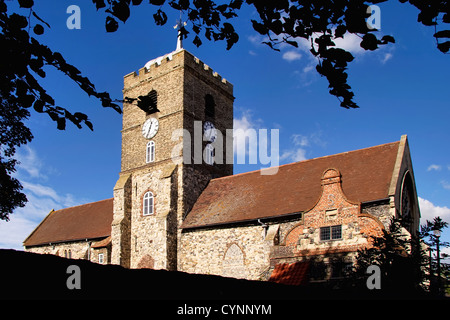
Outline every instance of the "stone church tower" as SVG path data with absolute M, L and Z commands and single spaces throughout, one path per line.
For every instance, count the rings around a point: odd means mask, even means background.
M 210 179 L 233 174 L 232 162 L 226 161 L 226 150 L 232 148 L 232 139 L 228 138 L 228 143 L 223 139 L 223 148 L 213 148 L 221 138 L 219 132 L 225 134 L 226 129 L 233 129 L 233 86 L 179 45 L 177 50 L 148 62 L 138 73 L 132 72 L 124 77 L 124 90 L 121 168 L 118 180 L 114 188 L 113 219 L 111 230 L 111 263 L 130 268 L 145 267 L 159 269 L 176 270 L 181 233 L 179 227 Z M 223 152 L 223 160 L 215 163 L 214 159 L 220 160 L 219 152 Z

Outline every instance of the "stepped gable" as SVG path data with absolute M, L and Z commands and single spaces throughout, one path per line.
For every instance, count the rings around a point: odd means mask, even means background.
M 88 239 L 97 239 L 107 237 L 111 235 L 111 226 L 113 215 L 113 198 L 67 208 L 50 212 L 47 216 L 36 228 L 24 242 L 25 247 L 54 243 L 74 241 Z
M 321 179 L 324 172 L 331 167 L 339 170 L 342 176 L 342 189 L 348 200 L 355 202 L 369 202 L 388 198 L 390 185 L 393 174 L 400 141 L 382 145 L 294 163 L 280 166 L 277 173 L 273 175 L 262 175 L 260 171 L 239 174 L 211 180 L 182 224 L 182 228 L 186 229 L 248 221 L 264 218 L 273 218 L 307 211 L 313 208 L 321 196 Z

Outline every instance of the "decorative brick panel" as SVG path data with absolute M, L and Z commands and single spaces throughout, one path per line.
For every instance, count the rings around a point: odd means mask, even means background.
M 365 246 L 370 245 L 370 236 L 380 235 L 383 227 L 382 223 L 374 216 L 367 214 L 361 214 L 361 205 L 346 198 L 341 187 L 341 177 L 340 172 L 336 169 L 329 169 L 324 172 L 322 179 L 322 195 L 314 207 L 303 214 L 303 223 L 295 227 L 288 232 L 282 245 L 271 250 L 271 259 L 286 258 L 289 253 L 296 257 L 330 254 L 355 251 Z M 333 226 L 341 226 L 341 236 L 339 239 L 321 240 L 320 231 L 322 227 L 331 227 Z

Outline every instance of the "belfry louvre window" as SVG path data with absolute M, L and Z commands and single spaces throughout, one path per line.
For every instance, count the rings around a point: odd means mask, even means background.
M 215 116 L 215 102 L 213 96 L 209 94 L 206 94 L 205 97 L 205 115 L 208 117 L 214 118 Z
M 150 141 L 147 143 L 146 152 L 146 163 L 150 163 L 155 161 L 155 143 L 154 141 Z
M 144 216 L 153 215 L 154 213 L 154 197 L 153 193 L 149 191 L 150 192 L 146 192 L 143 198 L 143 214 Z
M 338 225 L 334 226 L 320 227 L 320 240 L 322 241 L 335 240 L 342 239 L 342 225 Z

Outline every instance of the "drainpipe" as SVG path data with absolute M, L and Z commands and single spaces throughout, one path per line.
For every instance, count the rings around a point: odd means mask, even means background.
M 89 243 L 87 238 L 86 240 L 85 238 L 85 241 L 88 242 L 88 256 L 87 259 L 89 261 L 91 261 L 91 243 L 93 242 L 89 241 Z
M 264 229 L 264 238 L 265 238 L 267 234 L 267 230 L 269 226 L 261 221 L 259 218 L 257 221 Z

